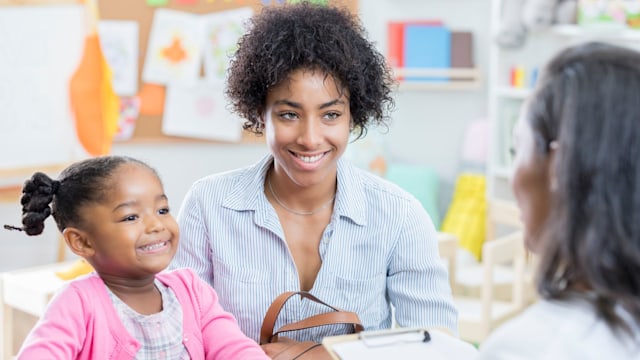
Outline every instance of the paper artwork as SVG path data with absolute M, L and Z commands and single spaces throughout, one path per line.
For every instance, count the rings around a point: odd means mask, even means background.
M 203 15 L 203 19 L 205 32 L 204 56 L 205 76 L 208 81 L 224 81 L 226 76 L 226 72 L 231 58 L 237 48 L 237 43 L 239 39 L 245 32 L 245 23 L 253 15 L 253 11 L 249 6 L 237 9 L 217 12 L 207 15 Z
M 157 9 L 152 23 L 142 79 L 146 82 L 160 84 L 165 84 L 178 82 L 194 84 L 198 78 L 201 64 L 202 46 L 202 23 L 199 15 L 167 9 Z
M 168 135 L 189 137 L 234 142 L 241 141 L 241 120 L 226 109 L 223 84 L 215 84 L 202 81 L 194 85 L 174 84 L 167 87 L 166 100 L 162 132 Z
M 122 96 L 130 96 L 135 95 L 138 89 L 138 65 L 139 47 L 138 43 L 139 33 L 139 24 L 135 21 L 111 20 L 101 20 L 98 25 L 98 29 L 102 51 L 107 61 L 113 72 L 112 85 L 117 95 Z
M 132 136 L 135 129 L 136 122 L 139 116 L 140 108 L 140 98 L 134 96 L 134 97 L 120 97 L 120 103 L 118 123 L 118 128 L 113 141 L 122 141 L 129 140 Z

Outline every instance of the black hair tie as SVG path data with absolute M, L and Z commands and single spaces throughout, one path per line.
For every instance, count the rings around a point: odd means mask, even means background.
M 4 225 L 4 229 L 9 230 L 24 231 L 24 229 L 20 227 L 16 227 L 11 225 Z

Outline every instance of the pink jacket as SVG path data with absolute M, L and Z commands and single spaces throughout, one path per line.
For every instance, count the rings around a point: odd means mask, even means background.
M 54 296 L 45 313 L 27 337 L 18 355 L 18 359 L 134 359 L 137 351 L 141 346 L 127 331 L 119 318 L 107 292 L 106 287 L 98 275 L 94 273 L 70 282 Z M 182 306 L 183 316 L 183 343 L 192 359 L 269 359 L 257 343 L 243 334 L 232 315 L 221 308 L 216 292 L 190 269 L 180 269 L 174 271 L 158 274 L 157 278 L 173 290 Z

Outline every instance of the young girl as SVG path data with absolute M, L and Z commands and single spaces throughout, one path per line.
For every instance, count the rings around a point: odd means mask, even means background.
M 241 332 L 234 317 L 222 309 L 215 291 L 188 269 L 163 272 L 175 254 L 179 240 L 178 226 L 169 211 L 168 201 L 157 173 L 146 164 L 128 157 L 106 156 L 85 160 L 71 165 L 61 173 L 59 180 L 54 180 L 42 173 L 36 173 L 25 183 L 21 200 L 23 206 L 22 229 L 29 235 L 38 235 L 43 231 L 45 218 L 52 215 L 71 250 L 88 261 L 96 272 L 72 281 L 54 296 L 45 313 L 27 337 L 18 355 L 18 359 L 238 359 L 268 359 L 259 346 Z

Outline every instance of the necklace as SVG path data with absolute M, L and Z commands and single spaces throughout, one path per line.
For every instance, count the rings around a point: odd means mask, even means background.
M 276 194 L 272 187 L 271 181 L 269 178 L 267 181 L 269 189 L 274 198 L 279 205 L 287 211 L 293 214 L 303 216 L 308 216 L 313 215 L 323 210 L 329 206 L 333 202 L 335 198 L 335 194 L 331 199 L 324 204 L 317 208 L 310 211 L 300 211 L 292 209 L 285 205 L 279 198 Z

